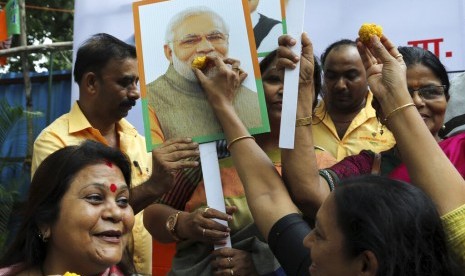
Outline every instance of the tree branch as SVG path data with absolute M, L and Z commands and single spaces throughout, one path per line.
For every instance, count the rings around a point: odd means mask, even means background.
M 73 44 L 72 40 L 68 42 L 58 42 L 50 44 L 32 45 L 24 46 L 20 46 L 7 49 L 0 50 L 0 56 L 10 56 L 18 54 L 25 52 L 35 52 L 50 51 L 71 50 L 73 45 Z

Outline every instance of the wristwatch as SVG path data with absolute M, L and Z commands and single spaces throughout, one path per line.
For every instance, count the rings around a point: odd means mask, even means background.
M 176 227 L 179 214 L 183 211 L 179 211 L 175 213 L 170 215 L 167 219 L 166 223 L 166 227 L 168 231 L 171 235 L 175 241 L 179 241 L 184 240 L 178 236 L 176 232 Z

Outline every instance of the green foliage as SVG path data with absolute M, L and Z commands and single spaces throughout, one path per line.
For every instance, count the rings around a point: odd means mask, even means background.
M 28 45 L 37 44 L 42 44 L 47 38 L 52 40 L 52 42 L 64 42 L 73 40 L 73 27 L 74 13 L 58 11 L 51 11 L 38 9 L 26 8 L 27 41 Z M 67 1 L 59 0 L 25 0 L 27 6 L 33 6 L 50 8 L 55 9 L 70 10 L 74 10 L 74 0 Z M 64 51 L 54 52 L 53 65 L 53 70 L 70 70 L 72 67 L 72 50 Z M 50 58 L 50 53 L 45 52 L 41 53 L 28 53 L 29 71 L 34 71 L 34 64 L 37 64 L 39 68 L 48 68 L 50 63 L 37 63 L 44 57 Z M 14 57 L 10 57 L 9 62 L 11 66 L 9 72 L 17 72 L 22 71 L 22 65 L 19 56 Z M 15 35 L 13 39 L 12 47 L 19 46 L 20 42 L 19 35 Z
M 26 183 L 30 176 L 30 172 L 25 171 L 20 175 L 15 178 L 4 179 L 4 174 L 7 170 L 18 166 L 18 161 L 11 160 L 6 156 L 2 156 L 0 159 L 0 206 L 0 256 L 3 251 L 5 243 L 9 233 L 8 227 L 11 214 L 14 207 L 19 198 L 18 190 L 21 188 L 21 184 Z M 6 100 L 2 99 L 0 102 L 0 145 L 4 145 L 5 141 L 9 138 L 16 124 L 21 120 L 28 118 L 33 118 L 43 116 L 43 114 L 39 112 L 26 112 L 22 106 L 10 106 Z

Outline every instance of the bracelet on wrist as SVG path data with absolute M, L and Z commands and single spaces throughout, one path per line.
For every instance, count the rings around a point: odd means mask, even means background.
M 311 125 L 312 121 L 312 115 L 309 115 L 311 116 L 296 119 L 296 123 L 295 126 L 297 127 L 302 126 Z
M 415 104 L 413 103 L 409 103 L 402 105 L 394 109 L 389 113 L 387 115 L 383 120 L 383 121 L 385 124 L 389 121 L 388 120 L 392 115 L 401 110 L 411 106 L 415 106 Z
M 238 141 L 245 139 L 253 139 L 255 142 L 255 138 L 253 136 L 249 135 L 244 135 L 246 136 L 240 136 L 234 139 L 230 142 L 227 145 L 227 150 L 230 150 L 230 148 L 232 145 Z

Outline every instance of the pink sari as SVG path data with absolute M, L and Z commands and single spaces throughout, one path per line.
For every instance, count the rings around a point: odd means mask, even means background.
M 465 178 L 465 132 L 463 132 L 448 138 L 438 143 L 443 151 L 461 175 Z M 396 179 L 408 182 L 410 183 L 411 181 L 409 176 L 405 165 L 401 163 L 401 165 L 394 169 L 389 175 L 390 178 Z M 426 156 L 425 158 L 434 158 L 432 157 Z

